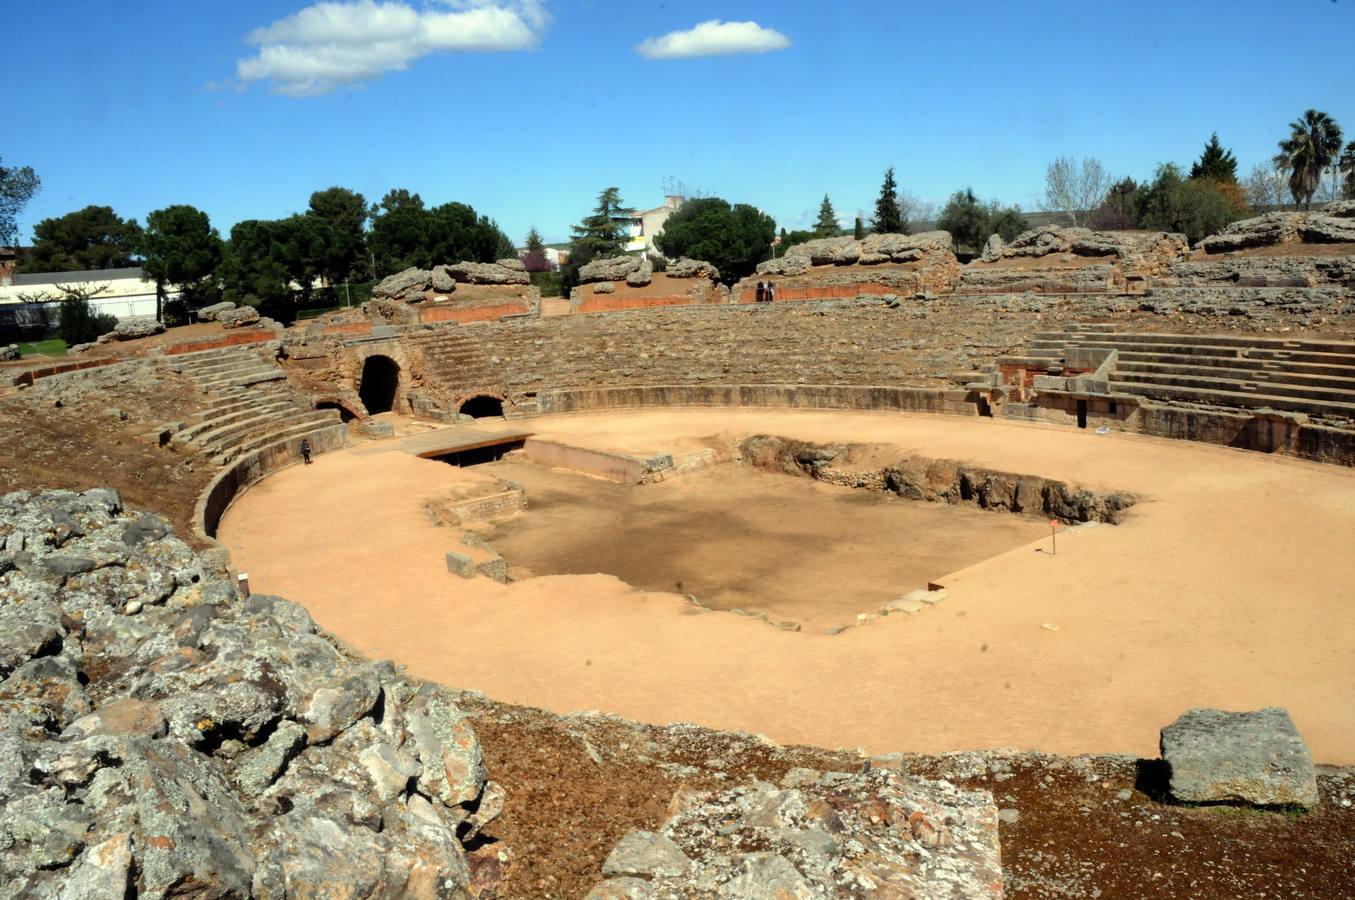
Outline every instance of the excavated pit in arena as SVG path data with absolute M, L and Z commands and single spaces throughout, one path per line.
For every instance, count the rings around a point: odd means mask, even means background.
M 870 447 L 816 448 L 760 436 L 734 450 L 739 461 L 698 468 L 656 483 L 622 485 L 580 472 L 538 464 L 520 454 L 481 466 L 480 470 L 526 490 L 526 512 L 476 524 L 476 533 L 505 558 L 509 579 L 519 580 L 540 575 L 610 574 L 642 590 L 680 593 L 701 608 L 756 615 L 779 627 L 836 633 L 884 614 L 921 611 L 918 600 L 891 605 L 911 592 L 943 589 L 943 576 L 1022 546 L 1048 542 L 1051 530 L 1043 500 L 1024 510 L 983 507 L 970 485 L 988 481 L 955 465 L 948 468 L 932 460 L 914 461 L 925 481 L 929 470 L 936 484 L 931 497 L 910 499 L 902 485 L 887 483 L 892 468 L 869 464 L 880 451 Z M 855 456 L 857 465 L 842 469 L 828 465 L 837 454 Z M 1011 476 L 1008 491 L 1013 493 L 1020 476 Z

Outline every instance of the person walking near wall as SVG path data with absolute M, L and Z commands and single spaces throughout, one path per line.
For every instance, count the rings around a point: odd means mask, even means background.
M 765 296 L 765 300 L 769 303 L 774 302 L 775 298 L 775 291 L 774 284 L 770 281 L 766 283 Z
M 312 462 L 312 449 L 308 439 L 303 439 L 300 446 L 300 451 L 305 465 L 310 465 Z
M 756 303 L 762 303 L 765 299 L 765 286 L 763 282 L 759 281 L 756 286 Z

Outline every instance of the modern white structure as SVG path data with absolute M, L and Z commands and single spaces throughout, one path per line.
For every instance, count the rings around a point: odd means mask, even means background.
M 644 252 L 662 256 L 654 243 L 654 236 L 661 232 L 667 219 L 685 203 L 685 197 L 678 195 L 669 195 L 664 197 L 664 205 L 652 209 L 635 213 L 628 218 L 629 240 L 625 248 L 626 252 Z
M 38 325 L 57 321 L 55 311 L 64 295 L 60 287 L 91 291 L 90 304 L 95 312 L 112 315 L 119 320 L 154 317 L 156 312 L 156 293 L 154 281 L 143 279 L 143 270 L 139 267 L 101 270 L 7 275 L 0 283 L 0 324 L 21 325 Z M 167 288 L 165 302 L 179 297 L 178 291 Z

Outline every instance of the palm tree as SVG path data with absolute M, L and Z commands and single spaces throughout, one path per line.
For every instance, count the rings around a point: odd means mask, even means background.
M 1341 129 L 1329 114 L 1309 108 L 1301 118 L 1291 123 L 1291 135 L 1279 143 L 1280 152 L 1275 159 L 1277 165 L 1289 171 L 1289 187 L 1295 203 L 1302 203 L 1305 209 L 1310 208 L 1312 198 L 1318 188 L 1323 173 L 1334 161 L 1341 148 Z
M 1339 169 L 1345 176 L 1342 192 L 1343 199 L 1355 200 L 1355 139 L 1347 145 L 1338 162 Z

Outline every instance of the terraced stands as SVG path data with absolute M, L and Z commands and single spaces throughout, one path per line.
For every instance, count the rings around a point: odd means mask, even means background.
M 1067 332 L 1038 332 L 1025 358 L 1059 363 L 1078 350 L 1116 351 L 1116 359 L 1107 377 L 1110 394 L 1124 394 L 1164 403 L 1182 403 L 1245 410 L 1275 410 L 1334 419 L 1355 420 L 1355 343 L 1315 340 L 1272 339 L 1246 336 L 1117 333 L 1102 327 L 1078 326 Z
M 264 357 L 254 348 L 228 348 L 180 355 L 168 359 L 166 364 L 188 376 L 198 387 L 212 398 L 195 420 L 173 435 L 172 441 L 198 446 L 217 464 L 224 465 L 239 457 L 276 443 L 296 440 L 341 423 L 337 410 L 318 410 L 291 389 L 282 370 L 273 359 Z
M 497 392 L 504 388 L 503 381 L 484 349 L 483 342 L 475 339 L 475 331 L 461 326 L 442 326 L 415 335 L 410 341 L 423 353 L 428 370 L 433 376 L 468 392 L 482 391 Z

